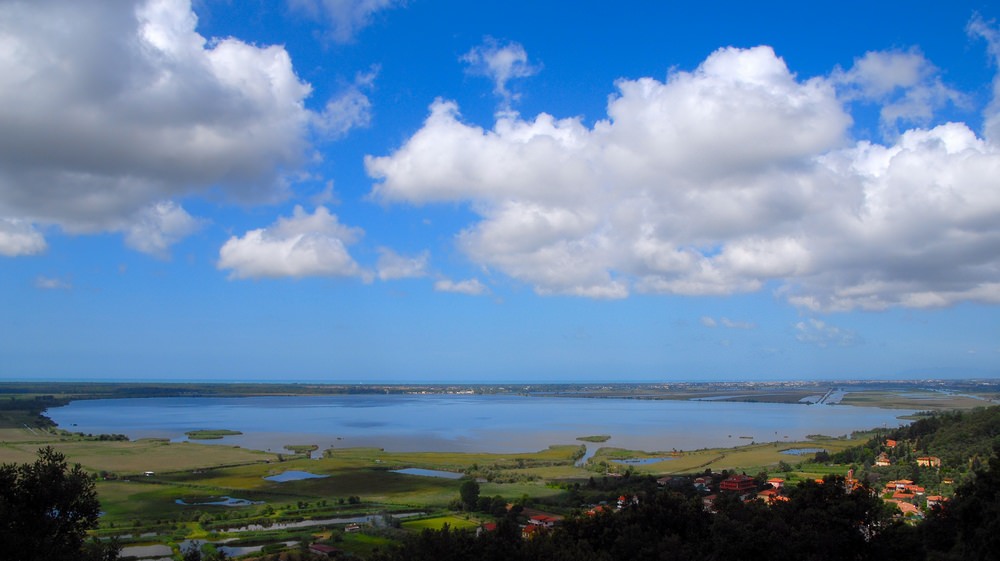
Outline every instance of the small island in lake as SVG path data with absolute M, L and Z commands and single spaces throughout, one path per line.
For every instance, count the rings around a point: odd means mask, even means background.
M 220 439 L 226 436 L 236 436 L 244 434 L 240 431 L 230 430 L 226 430 L 198 430 L 186 432 L 186 436 L 191 440 L 209 440 Z
M 609 435 L 593 435 L 591 436 L 587 436 L 577 437 L 576 440 L 587 442 L 602 443 L 608 441 L 612 437 Z

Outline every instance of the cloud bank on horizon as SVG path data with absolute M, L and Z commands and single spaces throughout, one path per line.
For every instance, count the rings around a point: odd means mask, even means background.
M 606 114 L 592 122 L 552 110 L 527 116 L 518 113 L 519 87 L 546 73 L 521 42 L 488 38 L 451 60 L 492 81 L 497 111 L 488 127 L 463 118 L 459 104 L 440 91 L 421 126 L 364 158 L 372 206 L 458 206 L 471 212 L 471 222 L 452 232 L 454 247 L 472 265 L 530 286 L 539 294 L 620 300 L 632 294 L 727 295 L 769 290 L 806 312 L 944 307 L 964 302 L 1000 304 L 1000 79 L 994 78 L 992 99 L 982 109 L 982 126 L 938 120 L 942 110 L 974 103 L 971 96 L 948 85 L 945 74 L 916 47 L 859 53 L 852 66 L 801 78 L 771 46 L 720 47 L 691 69 L 672 68 L 664 77 L 624 77 L 609 90 Z M 357 129 L 371 127 L 379 76 L 375 67 L 326 100 L 312 100 L 313 89 L 282 44 L 262 44 L 234 37 L 203 37 L 189 0 L 82 3 L 63 0 L 0 3 L 0 256 L 16 258 L 44 253 L 50 236 L 119 233 L 128 247 L 160 258 L 215 218 L 191 214 L 190 203 L 261 207 L 288 200 L 297 202 L 292 214 L 233 235 L 218 249 L 217 270 L 231 279 L 349 277 L 367 282 L 432 277 L 434 291 L 481 295 L 492 292 L 479 278 L 455 280 L 440 272 L 429 249 L 395 250 L 376 225 L 306 202 L 298 187 L 330 143 L 344 142 Z M 349 44 L 377 15 L 407 8 L 393 0 L 290 0 L 287 10 L 327 23 L 323 40 Z M 998 25 L 970 14 L 968 34 L 998 65 L 1000 57 Z M 855 137 L 856 112 L 875 107 L 879 118 L 877 139 Z M 825 326 L 803 322 L 798 337 L 829 342 L 845 338 Z M 350 249 L 363 238 L 378 246 L 376 260 L 367 264 Z

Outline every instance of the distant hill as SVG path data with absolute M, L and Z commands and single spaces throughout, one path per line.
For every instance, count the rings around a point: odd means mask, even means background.
M 908 464 L 916 465 L 916 458 L 929 456 L 940 458 L 942 471 L 946 473 L 963 474 L 984 464 L 996 449 L 1000 449 L 1000 405 L 964 411 L 931 413 L 909 425 L 886 432 L 880 432 L 865 444 L 831 455 L 830 461 L 843 464 L 857 464 L 870 468 L 880 454 L 888 457 L 893 465 Z M 898 443 L 895 447 L 889 443 Z
M 962 412 L 940 413 L 919 420 L 909 425 L 891 432 L 887 437 L 912 442 L 915 451 L 925 455 L 940 457 L 943 464 L 956 467 L 976 459 L 986 460 L 1000 444 L 1000 406 L 995 406 Z

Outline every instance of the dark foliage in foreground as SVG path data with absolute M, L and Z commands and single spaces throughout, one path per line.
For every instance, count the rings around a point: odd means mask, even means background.
M 92 477 L 83 471 L 79 465 L 69 468 L 62 454 L 49 447 L 38 450 L 38 460 L 29 464 L 0 464 L 0 561 L 103 561 L 117 559 L 119 549 L 116 543 L 86 542 L 87 531 L 97 526 L 100 507 Z
M 947 508 L 934 510 L 927 521 L 915 526 L 902 523 L 874 492 L 864 487 L 849 492 L 843 478 L 830 476 L 822 483 L 808 481 L 789 491 L 789 501 L 768 506 L 759 501 L 744 502 L 733 496 L 721 495 L 714 503 L 714 513 L 706 510 L 701 499 L 669 491 L 659 491 L 639 496 L 639 503 L 615 512 L 569 518 L 556 530 L 523 540 L 518 524 L 511 518 L 501 520 L 495 530 L 480 535 L 446 528 L 439 531 L 426 530 L 399 546 L 373 555 L 373 561 L 517 561 L 521 560 L 584 561 L 719 561 L 764 559 L 776 561 L 957 560 L 994 560 L 1000 548 L 1000 462 L 994 457 L 988 470 L 979 471 L 971 482 L 961 488 Z

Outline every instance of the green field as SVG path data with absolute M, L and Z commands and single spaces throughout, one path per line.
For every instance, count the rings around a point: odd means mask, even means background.
M 452 515 L 446 515 L 403 522 L 402 527 L 409 530 L 420 530 L 427 529 L 438 530 L 442 528 L 446 525 L 453 529 L 465 529 L 478 527 L 481 522 L 477 519 L 473 519 Z

